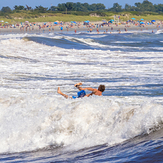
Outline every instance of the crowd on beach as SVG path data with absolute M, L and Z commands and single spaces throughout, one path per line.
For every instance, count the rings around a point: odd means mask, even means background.
M 115 30 L 119 32 L 119 34 L 122 30 L 125 31 L 130 30 L 128 29 L 133 28 L 138 27 L 136 28 L 143 27 L 140 29 L 144 28 L 149 29 L 147 28 L 159 29 L 162 27 L 163 23 L 162 21 L 154 21 L 156 20 L 149 21 L 145 21 L 143 20 L 139 21 L 131 20 L 127 20 L 129 21 L 121 22 L 115 22 L 111 21 L 107 22 L 108 21 L 92 22 L 88 21 L 80 22 L 74 22 L 76 21 L 68 22 L 61 22 L 57 21 L 53 22 L 46 22 L 44 23 L 40 22 L 35 23 L 37 22 L 30 23 L 27 21 L 23 23 L 19 23 L 12 25 L 8 23 L 5 23 L 1 22 L 0 25 L 0 29 L 19 29 L 21 33 L 22 32 L 27 32 L 37 30 L 41 32 L 44 32 L 48 30 L 49 32 L 56 31 L 68 31 L 70 30 L 75 32 L 82 30 L 89 32 L 95 31 L 98 33 L 99 31 L 108 32 L 109 29 L 111 32 Z

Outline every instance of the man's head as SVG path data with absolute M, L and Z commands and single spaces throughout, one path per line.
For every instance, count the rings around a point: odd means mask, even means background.
M 100 85 L 98 88 L 99 91 L 104 92 L 105 88 L 105 85 Z

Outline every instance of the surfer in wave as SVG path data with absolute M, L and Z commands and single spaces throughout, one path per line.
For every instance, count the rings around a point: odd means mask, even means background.
M 78 94 L 77 92 L 78 96 L 78 97 L 73 96 L 69 96 L 61 92 L 60 87 L 58 87 L 57 93 L 61 94 L 63 96 L 66 98 L 73 98 L 73 99 L 77 98 L 88 97 L 92 95 L 96 95 L 101 96 L 105 89 L 105 85 L 101 85 L 97 88 L 99 89 L 91 88 L 92 87 L 84 88 L 81 87 L 82 83 L 78 83 L 73 86 L 77 87 L 79 90 Z M 92 92 L 86 95 L 85 90 L 92 91 Z

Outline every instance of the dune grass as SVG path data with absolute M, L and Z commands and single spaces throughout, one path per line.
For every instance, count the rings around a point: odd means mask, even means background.
M 143 19 L 147 21 L 156 20 L 161 20 L 162 22 L 163 18 L 163 15 L 144 15 L 138 16 L 132 15 L 128 17 L 130 18 L 129 19 L 133 18 L 133 17 L 137 20 Z
M 43 15 L 43 14 L 39 17 L 34 17 L 36 18 L 29 17 L 31 18 L 27 17 L 22 19 L 14 19 L 15 22 L 23 22 L 27 21 L 32 22 L 52 22 L 59 21 L 68 22 L 75 21 L 79 22 L 88 20 L 91 21 L 100 21 L 104 19 L 109 20 L 112 18 L 108 17 L 99 17 L 83 16 L 79 16 L 67 14 L 68 15 L 64 14 L 55 14 L 54 16 L 50 15 L 51 16 L 47 15 Z
M 39 13 L 28 11 L 20 11 L 22 12 L 8 14 L 7 16 L 0 16 L 0 20 L 4 20 L 4 22 L 8 22 L 11 24 L 23 22 L 27 21 L 32 22 L 52 22 L 59 21 L 68 22 L 75 21 L 80 22 L 88 20 L 91 21 L 100 21 L 104 20 L 108 21 L 111 19 L 113 19 L 114 15 L 120 15 L 121 21 L 126 21 L 132 18 L 135 18 L 136 20 L 137 21 L 143 18 L 143 19 L 147 21 L 154 20 L 163 20 L 163 15 L 151 14 L 152 15 L 147 14 L 141 15 L 134 15 L 131 13 L 126 13 L 128 12 L 122 13 L 117 13 L 105 12 L 105 16 L 99 16 L 101 17 L 93 16 L 86 16 L 68 14 L 56 13 Z

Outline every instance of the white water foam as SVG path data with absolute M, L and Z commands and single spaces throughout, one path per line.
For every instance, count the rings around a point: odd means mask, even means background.
M 36 150 L 43 148 L 47 148 L 50 146 L 56 147 L 61 146 L 65 147 L 70 150 L 76 150 L 97 145 L 104 144 L 113 145 L 142 134 L 147 134 L 157 129 L 161 128 L 161 124 L 163 123 L 163 110 L 162 105 L 157 104 L 149 98 L 139 97 L 140 98 L 134 97 L 93 97 L 73 100 L 69 99 L 65 100 L 61 97 L 40 96 L 33 92 L 30 94 L 25 96 L 9 97 L 2 97 L 0 98 L 1 112 L 0 120 L 1 124 L 0 131 L 1 135 L 0 139 L 1 143 L 0 153 L 9 152 L 16 152 Z M 9 92 L 15 96 L 16 90 L 15 92 Z
M 32 41 L 27 41 L 20 39 L 23 35 L 7 35 L 5 40 L 0 36 L 1 53 L 0 56 L 0 117 L 0 140 L 1 144 L 0 149 L 0 153 L 11 152 L 16 152 L 36 150 L 41 148 L 62 146 L 72 150 L 103 144 L 113 145 L 142 134 L 147 134 L 162 127 L 163 119 L 162 97 L 159 98 L 141 97 L 128 96 L 130 97 L 112 96 L 94 97 L 73 100 L 69 99 L 65 99 L 56 92 L 59 85 L 62 91 L 70 96 L 76 94 L 76 90 L 73 85 L 77 82 L 86 80 L 84 86 L 96 87 L 100 84 L 105 84 L 108 91 L 110 87 L 123 86 L 143 85 L 147 83 L 154 84 L 162 84 L 163 71 L 162 67 L 162 53 L 158 52 L 135 52 L 133 53 L 104 51 L 100 50 L 78 50 L 53 47 L 36 43 Z M 125 77 L 127 80 L 120 80 Z M 128 80 L 129 77 L 133 80 Z
M 111 43 L 128 43 L 126 44 L 131 43 L 141 43 L 143 41 L 116 41 Z
M 157 34 L 162 34 L 163 32 L 163 30 L 158 30 L 154 33 Z

